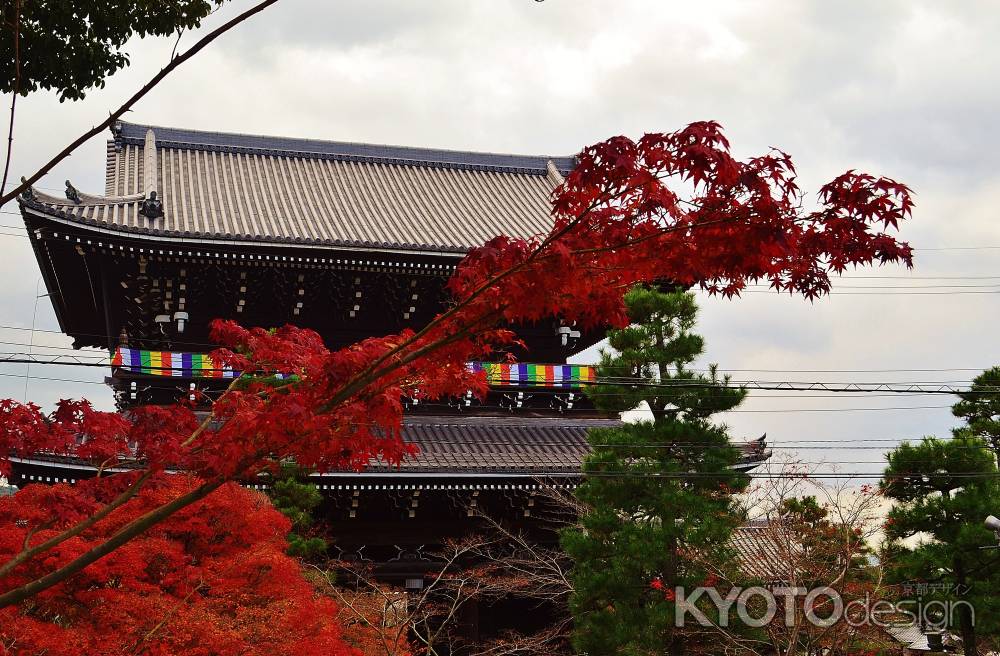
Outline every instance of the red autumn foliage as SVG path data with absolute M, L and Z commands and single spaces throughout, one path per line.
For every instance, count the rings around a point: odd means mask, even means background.
M 624 325 L 623 294 L 632 284 L 670 281 L 734 297 L 751 281 L 767 280 L 774 289 L 813 298 L 830 290 L 830 275 L 850 266 L 911 260 L 911 248 L 883 232 L 909 216 L 912 205 L 907 187 L 894 181 L 849 171 L 820 189 L 816 210 L 804 211 L 790 157 L 778 151 L 746 160 L 735 160 L 717 123 L 699 122 L 673 133 L 647 135 L 637 141 L 618 136 L 582 150 L 577 167 L 553 195 L 553 231 L 527 240 L 500 236 L 467 254 L 448 285 L 456 302 L 422 330 L 368 339 L 338 351 L 329 351 L 316 333 L 289 326 L 274 331 L 245 329 L 227 320 L 214 324 L 214 338 L 226 347 L 215 355 L 242 371 L 292 376 L 279 381 L 265 375 L 241 379 L 212 406 L 213 422 L 197 425 L 192 410 L 184 406 L 139 411 L 129 418 L 96 412 L 84 403 L 66 402 L 50 417 L 34 406 L 7 401 L 0 405 L 0 459 L 40 451 L 79 455 L 101 465 L 123 457 L 152 472 L 175 466 L 198 475 L 205 483 L 150 515 L 125 524 L 107 549 L 119 548 L 180 508 L 201 498 L 228 481 L 252 474 L 284 457 L 311 469 L 362 468 L 373 458 L 396 464 L 412 451 L 400 438 L 403 397 L 434 399 L 485 390 L 485 377 L 466 370 L 466 361 L 488 357 L 516 339 L 507 326 L 555 316 L 583 327 Z M 38 555 L 0 579 L 0 607 L 28 599 L 38 591 L 18 584 L 29 579 L 21 572 L 60 564 Z M 100 548 L 86 552 L 44 582 L 50 587 L 102 557 Z M 57 503 L 42 515 L 66 523 L 68 510 Z
M 359 654 L 345 641 L 336 619 L 337 607 L 331 599 L 318 596 L 301 574 L 299 564 L 285 553 L 289 521 L 261 494 L 230 483 L 175 515 L 62 584 L 35 596 L 29 604 L 0 610 L 0 654 L 94 655 L 141 654 L 160 655 L 176 654 L 199 655 L 234 654 L 271 656 L 316 654 L 345 656 Z M 110 479 L 52 486 L 30 485 L 14 496 L 0 499 L 0 559 L 7 560 L 21 549 L 30 527 L 47 526 L 30 537 L 34 545 L 97 509 L 126 484 L 126 477 L 116 476 Z M 82 537 L 71 539 L 21 568 L 4 581 L 8 585 L 31 580 L 104 540 L 124 523 L 191 488 L 194 482 L 183 475 L 162 475 L 148 483 L 143 493 Z M 53 508 L 61 509 L 62 520 L 50 525 Z M 364 638 L 356 627 L 354 638 Z

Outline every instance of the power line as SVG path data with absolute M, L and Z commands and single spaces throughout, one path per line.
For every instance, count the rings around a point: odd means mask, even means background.
M 723 368 L 719 367 L 717 371 L 721 373 L 743 373 L 747 372 L 760 373 L 881 373 L 940 372 L 963 371 L 983 371 L 985 367 L 963 368 L 928 368 L 906 369 L 751 369 Z M 688 371 L 703 372 L 711 372 L 707 368 L 693 368 Z
M 866 295 L 881 296 L 932 295 L 946 296 L 957 295 L 999 294 L 1000 290 L 992 291 L 941 291 L 885 292 L 869 291 L 871 292 L 855 292 L 851 291 L 841 292 L 836 291 L 836 286 L 827 294 L 836 295 L 849 295 L 862 296 Z M 778 296 L 785 292 L 772 291 L 759 289 L 743 289 L 738 293 L 761 294 L 770 294 Z
M 13 330 L 27 332 L 46 333 L 50 334 L 67 335 L 61 330 L 56 330 L 46 329 L 7 325 L 0 325 L 0 329 Z M 205 342 L 185 341 L 181 340 L 171 339 L 170 342 L 177 345 L 196 346 L 203 347 L 214 350 L 221 347 L 217 344 Z M 110 338 L 118 339 L 119 334 L 111 335 L 101 333 L 75 332 L 72 334 L 89 337 L 96 337 L 105 339 Z
M 789 413 L 806 413 L 880 411 L 918 410 L 935 409 L 942 409 L 951 408 L 953 405 L 922 405 L 920 406 L 859 407 L 837 408 L 798 408 L 733 410 L 719 411 L 715 414 L 770 413 L 778 414 Z M 484 409 L 510 413 L 511 409 L 507 406 L 495 405 L 481 405 L 473 406 L 478 410 Z M 452 407 L 445 404 L 421 403 L 429 407 Z M 560 410 L 565 414 L 575 414 L 578 409 L 573 408 Z M 584 408 L 584 412 L 592 412 Z
M 700 451 L 729 450 L 741 451 L 745 448 L 754 446 L 753 442 L 734 442 L 728 445 L 712 443 L 642 444 L 596 443 L 588 442 L 585 446 L 600 449 L 645 450 L 696 450 Z M 884 452 L 900 446 L 905 443 L 916 444 L 920 441 L 909 439 L 902 439 L 889 445 L 880 446 L 866 445 L 845 446 L 841 447 L 828 445 L 818 446 L 802 446 L 766 441 L 761 448 L 766 451 L 877 451 Z M 433 445 L 462 446 L 489 446 L 506 447 L 511 450 L 516 451 L 525 447 L 566 447 L 566 442 L 539 442 L 533 441 L 528 444 L 516 444 L 484 440 L 453 440 L 434 438 Z M 955 445 L 950 449 L 980 451 L 989 450 L 987 446 Z M 851 460 L 826 460 L 823 464 L 861 464 Z
M 717 414 L 736 413 L 767 413 L 771 414 L 845 412 L 888 411 L 939 409 L 951 408 L 951 405 L 923 405 L 919 406 L 858 407 L 842 408 L 792 408 L 770 409 L 751 409 L 721 411 Z M 0 376 L 22 379 L 105 385 L 104 381 L 95 381 L 17 374 L 0 373 Z M 185 390 L 182 385 L 169 386 L 144 384 L 142 389 Z M 476 409 L 493 409 L 503 411 L 510 411 L 507 407 L 496 405 L 476 405 Z M 574 413 L 574 408 L 562 411 L 567 414 Z M 446 404 L 424 404 L 429 406 L 444 405 Z
M 11 377 L 21 379 L 39 380 L 63 382 L 105 385 L 104 381 L 97 381 L 74 379 L 70 379 L 51 377 L 42 377 L 31 375 L 27 376 L 23 374 L 18 374 L 0 373 L 0 376 L 7 377 Z
M 912 373 L 965 372 L 975 371 L 980 372 L 989 367 L 942 367 L 938 368 L 901 368 L 869 369 L 782 369 L 718 368 L 719 373 L 877 373 Z M 0 325 L 0 329 L 64 335 L 61 330 L 56 330 L 8 325 Z M 948 380 L 950 381 L 907 381 L 895 382 L 890 384 L 959 384 L 972 382 L 964 380 L 960 381 Z M 206 347 L 213 350 L 219 348 L 218 344 L 202 342 L 171 340 L 174 344 Z M 71 347 L 63 347 L 15 342 L 0 342 L 0 344 L 16 345 L 69 350 L 78 350 Z M 106 338 L 110 335 L 99 333 L 74 333 L 83 336 Z M 692 368 L 692 372 L 706 372 L 710 370 L 702 368 Z
M 726 369 L 721 367 L 717 369 L 721 373 L 729 372 L 794 373 L 903 373 L 914 372 L 918 373 L 933 372 L 965 371 L 983 371 L 985 367 L 957 367 L 923 368 L 867 369 L 758 369 L 740 368 Z M 0 325 L 0 329 L 65 335 L 61 330 L 57 330 L 9 325 Z M 204 346 L 217 349 L 220 345 L 203 342 L 190 342 L 171 340 L 177 344 L 184 344 Z M 97 333 L 75 333 L 81 335 L 107 338 L 109 334 Z M 710 370 L 702 368 L 694 368 L 689 371 L 706 372 Z M 29 346 L 27 343 L 1 342 L 3 344 L 11 344 Z M 917 381 L 921 383 L 933 383 L 936 381 Z M 962 382 L 966 381 L 945 381 L 947 383 Z M 72 348 L 51 346 L 50 348 Z M 44 346 L 36 344 L 30 344 L 30 346 Z
M 98 355 L 98 353 L 91 351 L 70 347 L 34 343 L 14 342 L 6 341 L 0 341 L 0 344 L 8 346 L 21 346 L 30 347 L 34 349 L 39 349 L 62 350 L 78 352 L 82 354 L 91 354 Z
M 572 385 L 585 385 L 628 387 L 646 387 L 666 389 L 687 389 L 732 390 L 746 388 L 750 391 L 824 391 L 833 394 L 848 393 L 861 395 L 876 394 L 889 396 L 901 393 L 918 394 L 1000 394 L 1000 388 L 988 386 L 978 390 L 957 389 L 952 387 L 956 383 L 965 384 L 971 381 L 889 382 L 808 382 L 780 381 L 769 382 L 753 381 L 732 381 L 730 386 L 707 384 L 678 384 L 658 383 L 641 379 L 631 380 L 617 380 L 612 378 L 607 380 L 601 379 L 593 383 L 589 381 L 572 381 Z M 110 357 L 102 354 L 87 354 L 73 355 L 13 352 L 0 352 L 0 363 L 12 363 L 69 366 L 112 366 Z M 533 387 L 532 383 L 525 383 L 524 387 L 513 387 L 514 383 L 522 382 L 515 379 L 491 379 L 491 383 L 499 382 L 510 386 L 496 389 L 506 389 L 508 393 L 524 392 L 533 394 L 550 392 L 554 393 L 583 392 L 579 387 Z M 143 366 L 142 370 L 181 371 L 175 367 L 153 366 Z M 226 372 L 230 370 L 216 368 L 199 371 Z M 81 362 L 65 361 L 60 358 L 72 358 Z M 783 398 L 777 395 L 758 398 Z M 896 389 L 892 386 L 905 386 L 905 389 Z M 43 361 L 42 356 L 55 358 Z M 87 358 L 93 358 L 91 362 L 82 361 Z M 934 389 L 922 389 L 931 385 Z M 818 399 L 829 395 L 817 395 Z M 611 393 L 602 393 L 605 397 Z M 793 398 L 802 398 L 801 394 Z M 138 373 L 127 371 L 123 373 Z
M 110 366 L 110 362 L 83 362 L 49 361 L 39 359 L 33 355 L 29 355 L 26 357 L 9 357 L 0 355 L 0 364 L 26 364 L 47 365 L 64 366 L 87 367 L 97 367 L 106 368 Z
M 971 274 L 963 275 L 949 275 L 933 276 L 911 275 L 872 275 L 862 274 L 860 275 L 849 275 L 837 276 L 836 279 L 863 279 L 909 280 L 969 280 L 1000 279 L 1000 276 Z
M 936 476 L 970 480 L 981 479 L 992 480 L 1000 478 L 1000 473 L 988 472 L 912 472 L 888 475 L 884 471 L 872 472 L 814 472 L 804 473 L 782 472 L 739 472 L 734 470 L 720 473 L 675 473 L 671 472 L 655 473 L 638 473 L 621 471 L 599 472 L 581 472 L 581 478 L 604 478 L 641 479 L 645 478 L 662 479 L 716 479 L 743 476 L 760 479 L 831 479 L 854 478 L 886 478 L 890 480 L 904 480 L 919 476 Z
M 954 394 L 977 393 L 995 394 L 1000 393 L 1000 387 L 990 386 L 982 386 L 975 392 L 965 389 L 960 389 L 950 382 L 847 382 L 736 380 L 731 380 L 725 385 L 686 380 L 654 381 L 624 377 L 606 376 L 593 381 L 578 381 L 582 385 L 598 388 L 605 385 L 625 387 L 640 387 L 666 390 L 675 389 L 706 389 L 710 390 L 739 389 L 773 391 L 818 391 L 838 393 L 861 393 L 872 392 L 889 393 Z M 500 379 L 499 382 L 516 383 L 517 379 Z
M 981 250 L 995 250 L 1000 249 L 1000 245 L 977 245 L 975 246 L 954 246 L 932 247 L 913 247 L 914 252 L 935 252 L 958 251 Z M 23 226 L 4 224 L 0 224 L 0 227 L 19 229 L 23 228 Z M 21 212 L 0 211 L 0 213 L 17 216 L 21 216 Z M 43 187 L 38 188 L 45 189 Z
M 753 381 L 738 382 L 736 386 L 725 387 L 709 384 L 671 384 L 639 381 L 598 380 L 593 385 L 620 387 L 642 387 L 664 389 L 696 389 L 719 390 L 717 394 L 707 396 L 717 398 L 723 396 L 722 390 L 746 389 L 760 391 L 823 391 L 827 394 L 769 395 L 755 398 L 767 399 L 782 398 L 835 398 L 844 393 L 857 397 L 868 398 L 894 397 L 901 394 L 916 395 L 960 394 L 991 395 L 1000 395 L 1000 387 L 977 390 L 959 389 L 950 385 L 938 384 L 933 385 L 885 383 L 811 383 L 777 382 L 769 383 Z M 112 367 L 110 359 L 100 355 L 100 361 L 84 361 L 81 356 L 59 355 L 51 359 L 45 359 L 46 354 L 0 353 L 0 364 L 27 364 L 86 367 Z M 535 389 L 529 388 L 522 393 L 535 394 L 565 394 L 570 388 L 556 388 L 548 387 Z M 149 366 L 142 369 L 165 371 L 180 371 L 177 367 Z M 773 410 L 730 410 L 730 412 L 761 412 Z M 511 383 L 520 381 L 508 379 L 499 381 L 494 380 L 489 382 Z M 626 393 L 612 394 L 604 392 L 601 396 L 626 396 Z M 183 377 L 185 381 L 209 377 Z M 495 388 L 494 391 L 503 392 L 503 388 Z M 505 393 L 516 393 L 513 388 Z M 805 409 L 788 409 L 799 411 L 808 411 Z M 222 369 L 212 369 L 219 372 L 227 371 Z M 60 359 L 70 358 L 71 362 Z M 586 381 L 578 381 L 582 386 Z
M 913 248 L 914 251 L 939 251 L 962 250 L 991 250 L 1000 249 L 1000 245 L 981 245 L 977 246 L 958 246 L 936 247 Z
M 861 289 L 872 290 L 895 289 L 907 290 L 932 289 L 973 288 L 995 288 L 1000 286 L 1000 282 L 984 284 L 983 283 L 967 284 L 963 283 L 949 284 L 930 284 L 908 285 L 843 285 L 835 284 L 834 289 Z M 770 288 L 770 285 L 762 283 L 751 283 L 746 286 L 750 288 Z

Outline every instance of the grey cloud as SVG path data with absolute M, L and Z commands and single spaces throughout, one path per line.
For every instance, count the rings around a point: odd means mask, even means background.
M 989 2 L 753 2 L 679 3 L 510 0 L 506 2 L 315 2 L 283 0 L 176 72 L 133 111 L 132 120 L 197 128 L 470 149 L 563 154 L 610 135 L 672 130 L 690 121 L 711 118 L 723 123 L 740 157 L 779 145 L 794 156 L 807 191 L 850 167 L 895 177 L 914 186 L 919 203 L 914 221 L 902 233 L 917 246 L 1000 244 L 997 114 L 1000 92 L 993 83 L 1000 60 L 1000 14 Z M 727 368 L 832 369 L 986 367 L 1000 362 L 1000 347 L 993 335 L 1000 320 L 997 294 L 902 296 L 835 296 L 814 304 L 750 293 L 739 301 L 704 300 L 702 325 L 710 360 Z M 47 95 L 20 102 L 14 173 L 30 171 L 100 117 L 164 64 L 173 44 L 164 40 L 128 44 L 135 64 L 78 105 L 61 105 Z M 785 440 L 941 434 L 956 423 L 946 408 L 909 411 L 733 414 L 726 418 L 737 434 Z M 2 324 L 29 324 L 36 269 L 26 240 L 0 236 L 0 273 L 9 283 L 0 288 Z M 997 275 L 998 251 L 918 251 L 916 275 Z M 103 139 L 96 139 L 58 167 L 43 185 L 59 190 L 67 176 L 83 190 L 103 190 Z M 948 404 L 948 398 L 751 399 L 748 409 Z M 66 393 L 95 392 L 88 387 L 35 380 L 30 391 L 48 404 Z M 20 398 L 24 381 L 0 377 L 0 395 Z M 836 451 L 829 459 L 869 459 L 878 452 Z M 218 25 L 245 5 L 231 4 L 205 25 Z M 66 378 L 98 377 L 94 371 L 58 370 Z M 927 376 L 967 378 L 969 372 L 944 372 Z M 111 395 L 103 390 L 95 395 L 108 407 Z M 20 223 L 16 215 L 0 214 L 6 224 Z M 904 284 L 900 281 L 870 280 L 867 284 Z M 846 278 L 840 288 L 865 282 Z M 0 373 L 22 371 L 0 364 Z

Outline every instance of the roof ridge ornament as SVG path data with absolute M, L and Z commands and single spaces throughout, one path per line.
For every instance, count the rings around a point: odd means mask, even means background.
M 20 195 L 21 199 L 27 201 L 35 201 L 36 199 L 33 187 L 31 185 L 27 185 L 23 190 Z M 21 176 L 21 181 L 22 185 L 26 185 L 27 181 L 25 177 Z
M 139 213 L 151 220 L 165 216 L 164 215 L 162 201 L 157 198 L 157 193 L 155 190 L 150 192 L 148 197 L 143 200 Z
M 144 159 L 143 166 L 143 174 L 145 197 L 139 213 L 151 221 L 164 216 L 162 200 L 158 198 L 157 190 L 158 162 L 156 139 L 155 133 L 151 128 L 146 131 L 143 152 Z
M 565 182 L 564 177 L 552 159 L 548 159 L 546 165 L 547 173 L 554 181 L 556 186 L 560 186 Z
M 124 144 L 123 127 L 121 121 L 116 121 L 109 127 L 112 133 L 115 150 L 117 153 L 121 150 Z
M 79 191 L 73 186 L 69 180 L 65 181 L 66 188 L 65 192 L 66 198 L 76 204 L 80 204 L 82 201 Z

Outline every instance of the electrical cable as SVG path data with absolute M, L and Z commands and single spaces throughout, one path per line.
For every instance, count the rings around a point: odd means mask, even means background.
M 39 380 L 63 382 L 76 383 L 105 385 L 105 381 L 94 381 L 75 379 L 70 379 L 51 377 L 42 377 L 31 375 L 18 374 L 0 373 L 0 376 L 16 378 L 23 380 L 26 378 L 30 380 Z

